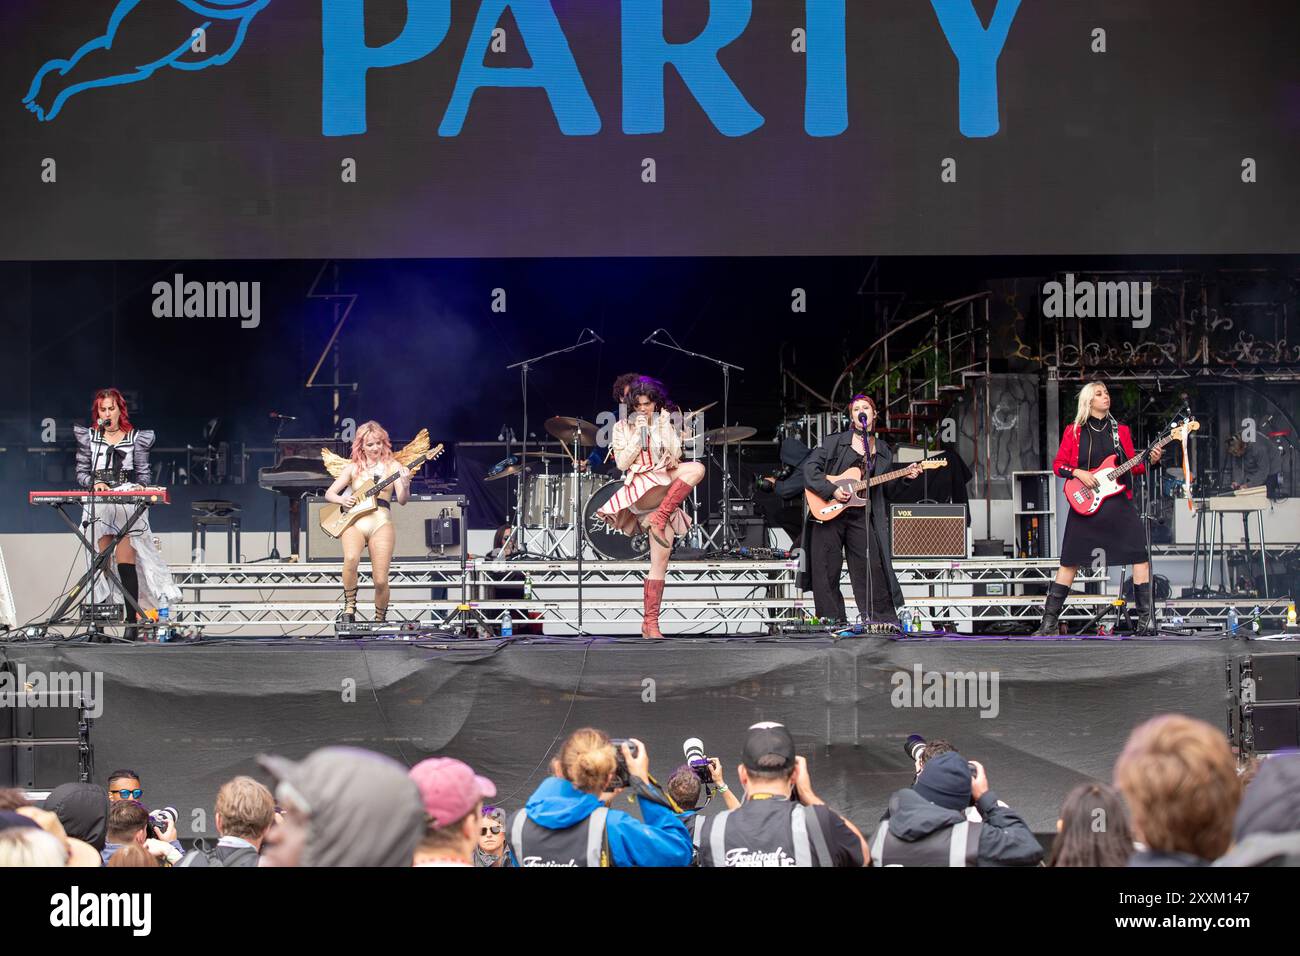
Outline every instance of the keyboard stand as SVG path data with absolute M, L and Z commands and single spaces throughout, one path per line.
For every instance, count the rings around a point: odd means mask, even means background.
M 75 606 L 86 587 L 92 583 L 96 574 L 103 573 L 118 590 L 138 615 L 138 624 L 144 624 L 147 620 L 145 613 L 134 597 L 127 593 L 120 580 L 110 566 L 109 560 L 116 548 L 147 509 L 148 501 L 141 500 L 118 534 L 114 536 L 109 546 L 102 551 L 97 552 L 93 542 L 87 539 L 78 524 L 66 511 L 64 503 L 55 503 L 53 507 L 76 535 L 84 547 L 93 557 L 92 564 L 68 593 L 59 607 L 42 629 L 63 622 L 66 614 Z

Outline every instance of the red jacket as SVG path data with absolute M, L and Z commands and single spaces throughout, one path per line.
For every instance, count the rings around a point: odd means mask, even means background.
M 1056 458 L 1053 464 L 1053 472 L 1066 479 L 1073 477 L 1073 470 L 1079 467 L 1079 429 L 1072 423 L 1065 428 Z M 1127 460 L 1136 454 L 1129 429 L 1126 425 L 1120 424 L 1118 428 L 1119 441 L 1123 454 L 1122 460 Z M 1137 475 L 1143 474 L 1145 470 L 1145 462 L 1136 465 L 1130 470 L 1130 474 Z M 1130 500 L 1133 496 L 1132 486 L 1126 488 L 1126 495 Z

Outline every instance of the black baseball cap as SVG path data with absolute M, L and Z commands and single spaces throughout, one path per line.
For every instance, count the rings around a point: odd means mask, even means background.
M 791 735 L 784 725 L 774 722 L 759 722 L 749 728 L 743 751 L 743 765 L 749 770 L 762 772 L 792 770 L 796 763 L 795 745 Z M 779 764 L 772 760 L 773 757 L 781 759 Z M 770 758 L 764 762 L 760 763 L 765 758 Z

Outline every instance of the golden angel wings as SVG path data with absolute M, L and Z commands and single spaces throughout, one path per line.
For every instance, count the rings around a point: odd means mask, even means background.
M 408 466 L 417 458 L 430 449 L 430 441 L 427 429 L 422 428 L 415 438 L 401 449 L 394 453 L 395 460 L 404 467 Z M 338 455 L 322 447 L 321 452 L 322 459 L 326 469 L 332 477 L 337 478 L 341 475 L 349 463 L 349 459 Z

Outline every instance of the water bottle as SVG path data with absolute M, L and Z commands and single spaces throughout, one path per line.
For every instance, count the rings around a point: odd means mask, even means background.
M 503 611 L 501 620 L 500 633 L 502 637 L 511 637 L 513 634 L 513 623 L 511 615 L 509 611 Z
M 1230 606 L 1227 615 L 1227 625 L 1229 633 L 1234 634 L 1238 631 L 1239 625 L 1239 616 L 1235 606 Z
M 910 609 L 904 607 L 899 616 L 901 630 L 905 633 L 909 633 L 913 631 L 913 615 Z
M 166 642 L 170 641 L 171 637 L 169 622 L 169 607 L 164 604 L 158 607 L 158 623 L 156 631 L 158 642 Z
M 1261 629 L 1261 612 L 1260 608 L 1257 604 L 1252 610 L 1251 625 L 1251 631 L 1255 634 L 1259 634 Z

